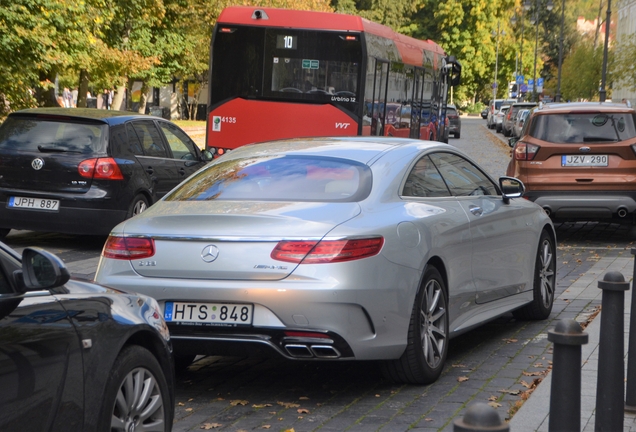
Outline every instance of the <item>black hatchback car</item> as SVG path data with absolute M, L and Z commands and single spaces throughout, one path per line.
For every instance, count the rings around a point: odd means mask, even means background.
M 140 430 L 171 431 L 174 414 L 174 370 L 169 332 L 156 300 L 143 295 L 123 292 L 85 281 L 70 279 L 68 271 L 58 257 L 39 248 L 26 248 L 20 255 L 0 242 L 0 384 L 0 430 L 4 432 L 19 431 L 127 431 Z
M 21 229 L 79 234 L 105 235 L 118 223 L 143 211 L 212 158 L 210 152 L 202 152 L 187 134 L 171 122 L 160 118 L 126 112 L 90 109 L 40 108 L 20 111 L 10 114 L 0 127 L 0 238 L 6 236 L 10 229 Z

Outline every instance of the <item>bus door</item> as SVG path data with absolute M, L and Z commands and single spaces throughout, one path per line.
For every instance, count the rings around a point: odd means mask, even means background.
M 421 139 L 421 132 L 422 111 L 423 105 L 422 101 L 423 93 L 423 76 L 424 72 L 423 69 L 415 68 L 414 75 L 413 92 L 411 97 L 412 101 L 412 108 L 411 113 L 412 115 L 410 129 L 411 127 L 410 136 L 412 138 Z
M 389 68 L 389 62 L 375 58 L 375 63 L 372 98 L 370 103 L 371 105 L 369 111 L 371 119 L 371 136 L 384 136 L 384 126 L 386 115 L 386 106 L 387 88 Z

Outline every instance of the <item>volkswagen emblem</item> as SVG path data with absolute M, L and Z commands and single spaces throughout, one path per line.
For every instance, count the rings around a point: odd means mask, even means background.
M 38 157 L 39 158 L 35 158 L 32 162 L 31 165 L 34 170 L 40 170 L 43 168 L 44 164 L 44 160 Z
M 204 262 L 209 263 L 210 263 L 216 260 L 219 254 L 219 251 L 217 247 L 213 245 L 208 245 L 202 250 L 201 255 L 201 257 Z

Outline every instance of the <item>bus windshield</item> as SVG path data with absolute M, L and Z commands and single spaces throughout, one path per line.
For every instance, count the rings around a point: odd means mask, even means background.
M 270 99 L 334 104 L 354 113 L 359 96 L 362 53 L 360 35 L 348 33 L 270 28 L 254 28 L 239 26 L 233 26 L 217 32 L 214 43 L 214 56 L 211 93 L 213 97 L 212 105 L 220 103 L 233 96 L 255 99 Z

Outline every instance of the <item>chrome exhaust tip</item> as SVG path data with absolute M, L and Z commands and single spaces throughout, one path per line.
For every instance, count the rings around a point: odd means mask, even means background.
M 628 211 L 626 208 L 622 207 L 618 209 L 617 213 L 618 217 L 623 218 L 627 216 L 628 212 Z
M 296 345 L 289 344 L 284 346 L 289 355 L 296 358 L 312 358 L 314 355 L 307 345 Z
M 335 347 L 327 345 L 311 345 L 311 351 L 317 358 L 330 359 L 335 359 L 340 357 L 341 355 Z

